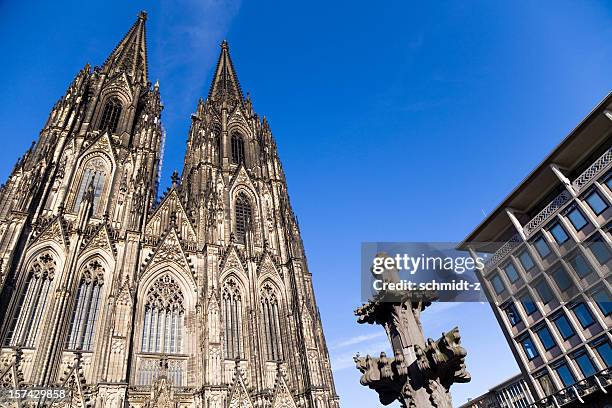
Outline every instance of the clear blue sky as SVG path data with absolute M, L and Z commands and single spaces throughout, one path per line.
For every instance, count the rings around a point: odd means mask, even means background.
M 345 407 L 378 407 L 374 393 L 358 384 L 358 372 L 350 366 L 352 354 L 378 353 L 385 343 L 381 328 L 357 326 L 351 312 L 359 305 L 359 246 L 361 241 L 459 241 L 612 89 L 612 6 L 603 1 L 440 1 L 334 2 L 315 0 L 300 2 L 189 0 L 74 2 L 52 1 L 30 3 L 0 0 L 0 141 L 0 178 L 5 179 L 17 158 L 36 137 L 55 101 L 62 95 L 74 75 L 85 63 L 100 64 L 128 29 L 140 8 L 149 11 L 148 37 L 150 78 L 160 80 L 168 138 L 163 173 L 165 186 L 174 167 L 180 169 L 191 115 L 199 96 L 206 96 L 221 40 L 227 38 L 242 86 L 251 93 L 256 111 L 269 118 L 280 149 L 293 204 L 300 222 L 333 360 L 338 391 Z M 468 367 L 474 382 L 452 388 L 457 405 L 518 371 L 488 305 L 463 305 L 439 305 L 423 314 L 426 331 L 432 337 L 459 324 L 468 353 Z

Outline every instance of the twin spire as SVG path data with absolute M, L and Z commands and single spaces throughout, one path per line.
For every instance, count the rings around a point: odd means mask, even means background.
M 117 73 L 121 73 L 125 72 L 133 81 L 147 87 L 148 85 L 148 67 L 146 43 L 146 33 L 145 24 L 147 17 L 146 12 L 142 11 L 138 14 L 137 20 L 133 25 L 105 62 L 102 69 L 111 76 Z
M 217 101 L 227 98 L 228 99 L 238 99 L 241 103 L 244 98 L 229 52 L 229 47 L 227 42 L 225 39 L 221 45 L 221 52 L 209 92 L 208 98 Z
M 146 87 L 148 86 L 148 67 L 146 43 L 146 26 L 147 15 L 146 11 L 141 11 L 136 21 L 107 59 L 103 65 L 103 69 L 110 76 L 125 72 L 135 83 L 139 83 Z M 228 100 L 243 102 L 244 97 L 229 52 L 228 42 L 224 40 L 221 45 L 221 51 L 209 92 L 208 98 L 215 101 Z

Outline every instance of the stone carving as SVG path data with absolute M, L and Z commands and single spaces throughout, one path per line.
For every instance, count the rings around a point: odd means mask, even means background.
M 140 13 L 135 23 L 101 67 L 85 65 L 52 110 L 38 140 L 17 163 L 6 184 L 0 188 L 0 290 L 7 299 L 0 308 L 4 328 L 15 318 L 12 306 L 24 298 L 23 312 L 38 319 L 35 324 L 18 327 L 35 327 L 18 363 L 12 364 L 18 343 L 5 347 L 0 372 L 0 382 L 70 387 L 73 398 L 63 406 L 93 407 L 270 408 L 339 408 L 328 357 L 297 221 L 288 196 L 285 178 L 268 120 L 257 115 L 250 98 L 245 100 L 225 42 L 207 98 L 199 101 L 191 123 L 182 175 L 175 171 L 170 188 L 157 203 L 165 134 L 161 120 L 162 105 L 159 84 L 150 85 L 147 70 L 145 34 L 146 13 Z M 236 231 L 235 201 L 239 192 L 248 196 L 251 211 L 241 227 L 245 240 L 231 237 Z M 65 344 L 77 322 L 88 322 L 74 332 L 77 337 L 83 330 L 93 346 L 77 356 Z M 35 287 L 44 302 L 30 301 L 25 283 L 30 272 L 43 281 Z M 229 315 L 233 323 L 231 344 L 237 348 L 238 363 L 230 355 L 224 331 Z M 231 287 L 227 272 L 233 273 L 241 294 L 221 304 Z M 103 282 L 93 303 L 93 293 L 81 290 L 81 282 Z M 232 145 L 232 132 L 239 129 L 243 140 Z M 309 311 L 303 322 L 298 315 L 300 310 Z M 277 374 L 279 361 L 288 374 Z M 94 311 L 86 317 L 78 310 Z M 42 249 L 29 258 L 30 250 Z M 42 248 L 46 242 L 54 252 Z
M 379 357 L 355 357 L 356 368 L 362 373 L 361 384 L 377 391 L 381 404 L 388 405 L 398 400 L 403 408 L 452 408 L 450 393 L 451 384 L 471 381 L 465 365 L 466 350 L 460 345 L 460 337 L 458 327 L 445 333 L 436 341 L 429 339 L 425 341 L 419 316 L 436 296 L 429 293 L 407 294 L 401 298 L 387 298 L 384 292 L 379 292 L 372 300 L 355 311 L 359 324 L 377 324 L 384 327 L 390 341 L 394 356 L 390 357 L 383 352 Z M 388 279 L 397 281 L 398 277 L 392 270 L 385 275 Z

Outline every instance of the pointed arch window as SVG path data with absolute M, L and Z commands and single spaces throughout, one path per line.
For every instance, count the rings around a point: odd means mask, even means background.
M 93 206 L 93 213 L 96 215 L 105 185 L 108 171 L 106 163 L 102 158 L 96 157 L 86 163 L 80 182 L 75 201 L 74 212 L 78 212 L 81 204 L 87 193 L 89 186 L 92 185 L 94 193 Z
M 106 103 L 104 107 L 102 116 L 100 121 L 99 130 L 104 131 L 108 130 L 111 133 L 115 133 L 117 129 L 118 123 L 121 115 L 122 109 L 121 101 L 114 97 L 109 99 Z
M 247 231 L 250 226 L 251 221 L 252 217 L 252 211 L 250 201 L 244 193 L 239 193 L 236 202 L 235 209 L 236 237 L 238 242 L 244 243 Z
M 230 279 L 223 284 L 222 303 L 222 317 L 224 324 L 224 331 L 226 358 L 232 360 L 243 357 L 242 336 L 242 299 L 239 287 L 234 279 Z
M 11 346 L 18 346 L 33 347 L 36 339 L 42 317 L 46 307 L 52 282 L 57 266 L 53 257 L 49 253 L 41 254 L 29 267 L 26 283 L 18 301 L 9 330 L 5 339 L 5 344 Z
M 70 334 L 67 340 L 66 346 L 68 349 L 90 351 L 93 349 L 93 337 L 99 312 L 104 270 L 99 261 L 95 260 L 87 265 L 84 270 L 80 281 L 76 300 L 71 319 Z
M 148 291 L 146 296 L 141 347 L 142 352 L 172 354 L 177 354 L 182 352 L 182 344 L 185 309 L 184 308 L 184 296 L 178 285 L 173 278 L 166 274 L 155 281 Z
M 232 163 L 237 164 L 245 163 L 245 155 L 244 140 L 242 136 L 238 133 L 234 133 L 231 138 Z
M 261 292 L 261 309 L 263 324 L 267 361 L 277 361 L 282 360 L 283 357 L 280 325 L 278 296 L 274 288 L 268 283 L 264 285 L 264 286 Z

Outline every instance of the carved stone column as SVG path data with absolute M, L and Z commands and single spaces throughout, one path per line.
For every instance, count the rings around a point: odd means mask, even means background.
M 436 342 L 432 339 L 425 340 L 420 321 L 420 314 L 431 302 L 416 300 L 408 295 L 393 302 L 385 302 L 381 294 L 355 311 L 359 323 L 378 324 L 384 327 L 390 341 L 394 356 L 389 358 L 383 351 L 377 359 L 368 355 L 364 358 L 358 356 L 354 359 L 357 367 L 362 373 L 361 384 L 375 390 L 379 395 L 382 405 L 388 405 L 397 400 L 406 408 L 452 408 L 450 386 L 454 383 L 470 382 L 470 376 L 467 372 L 464 363 L 466 351 L 460 344 L 460 337 L 458 327 L 442 335 Z

